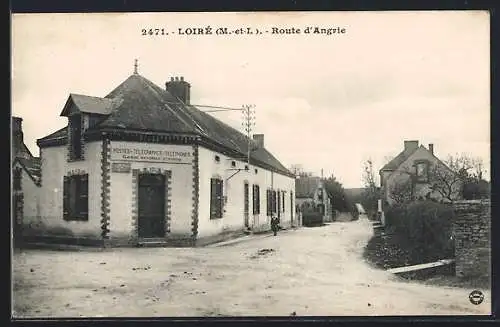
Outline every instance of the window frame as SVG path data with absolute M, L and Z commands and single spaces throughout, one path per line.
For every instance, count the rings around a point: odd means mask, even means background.
M 88 174 L 76 174 L 63 177 L 63 219 L 66 221 L 89 221 L 89 198 L 88 194 L 89 188 L 89 181 Z
M 210 220 L 218 219 L 222 219 L 224 215 L 224 184 L 222 179 L 218 177 L 210 178 Z
M 415 164 L 415 181 L 418 183 L 425 183 L 429 182 L 429 161 L 425 160 L 417 160 L 419 161 L 415 161 L 414 166 Z M 419 173 L 419 167 L 420 167 L 423 166 L 423 172 L 424 172 L 421 176 Z
M 252 198 L 253 206 L 252 211 L 254 215 L 256 215 L 260 214 L 260 188 L 258 184 L 253 184 L 252 187 Z

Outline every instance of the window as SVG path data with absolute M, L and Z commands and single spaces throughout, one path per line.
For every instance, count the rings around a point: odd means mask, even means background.
M 245 182 L 244 185 L 244 213 L 246 216 L 249 212 L 249 184 Z
M 272 212 L 275 213 L 277 212 L 277 193 L 274 189 L 272 192 Z
M 258 185 L 253 185 L 253 214 L 260 214 L 260 189 Z
M 270 216 L 271 216 L 272 212 L 272 192 L 271 190 L 267 190 L 266 194 L 267 210 L 267 215 Z
M 88 174 L 81 174 L 83 175 L 64 176 L 63 195 L 63 216 L 64 220 L 75 220 L 88 221 Z
M 234 161 L 232 161 L 231 164 L 232 167 L 236 167 L 236 162 Z
M 220 162 L 220 158 L 217 154 L 215 157 L 215 161 L 218 162 Z
M 15 168 L 13 174 L 13 189 L 16 191 L 20 191 L 21 189 L 21 184 L 22 172 L 21 168 Z
M 70 136 L 70 159 L 75 160 L 82 159 L 82 120 L 80 115 L 74 115 L 69 118 Z
M 285 212 L 285 191 L 282 191 L 282 212 Z
M 428 180 L 428 162 L 417 162 L 416 165 L 416 178 L 417 182 L 427 182 Z
M 216 178 L 212 178 L 211 181 L 210 214 L 210 219 L 222 218 L 223 214 L 223 180 Z

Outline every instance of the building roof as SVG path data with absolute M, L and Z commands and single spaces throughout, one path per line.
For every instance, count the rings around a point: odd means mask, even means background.
M 37 186 L 40 186 L 41 175 L 40 162 L 40 158 L 35 157 L 34 156 L 32 160 L 24 158 L 15 158 L 13 162 L 13 166 L 18 162 L 19 162 L 22 168 L 26 171 L 28 175 L 33 181 Z
M 395 157 L 381 168 L 380 171 L 388 170 L 391 171 L 395 170 L 409 158 L 412 154 L 418 150 L 418 148 L 408 150 L 404 150 Z
M 113 130 L 174 133 L 195 135 L 208 140 L 216 144 L 241 154 L 242 159 L 246 157 L 248 143 L 251 147 L 251 163 L 262 166 L 269 167 L 283 174 L 292 175 L 290 171 L 285 167 L 268 151 L 264 148 L 259 148 L 253 140 L 248 140 L 247 136 L 210 115 L 193 106 L 184 103 L 164 89 L 138 74 L 133 74 L 112 91 L 105 98 L 100 98 L 71 94 L 67 104 L 71 100 L 82 112 L 102 114 L 106 112 L 107 117 L 94 126 L 88 129 L 89 132 L 109 129 Z M 66 127 L 38 140 L 43 141 L 66 138 Z
M 320 185 L 321 178 L 320 177 L 312 176 L 300 176 L 297 180 L 296 178 L 295 189 L 296 197 L 299 198 L 310 198 L 314 197 L 314 194 L 317 189 Z
M 62 112 L 61 115 L 65 115 L 70 109 L 71 105 L 74 105 L 80 112 L 101 114 L 104 115 L 110 114 L 114 106 L 116 105 L 114 101 L 110 99 L 91 96 L 76 94 L 70 94 L 70 95 Z

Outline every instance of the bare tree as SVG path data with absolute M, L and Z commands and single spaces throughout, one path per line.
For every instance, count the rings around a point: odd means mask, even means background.
M 364 161 L 363 181 L 366 188 L 376 188 L 375 177 L 375 175 L 373 169 L 373 163 L 371 159 L 368 159 L 365 163 Z
M 465 181 L 466 175 L 463 175 L 464 171 L 460 169 L 459 170 L 455 170 L 457 167 L 453 165 L 449 168 L 442 165 L 434 165 L 431 169 L 431 189 L 436 192 L 440 194 L 443 198 L 451 202 L 457 199 L 460 195 L 462 185 Z
M 365 209 L 370 212 L 376 212 L 377 208 L 377 203 L 380 196 L 379 191 L 376 185 L 375 176 L 373 169 L 373 163 L 371 159 L 368 159 L 363 166 L 363 182 L 365 187 L 365 191 L 363 193 L 363 202 L 362 204 Z

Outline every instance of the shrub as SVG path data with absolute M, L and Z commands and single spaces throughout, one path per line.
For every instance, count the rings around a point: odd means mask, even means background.
M 442 204 L 431 201 L 418 201 L 407 204 L 391 207 L 386 213 L 386 223 L 388 231 L 397 235 L 400 240 L 405 243 L 400 245 L 409 250 L 414 257 L 419 257 L 420 261 L 427 261 L 439 259 L 452 256 L 454 247 L 452 240 L 452 226 L 453 212 L 452 208 L 445 204 Z

